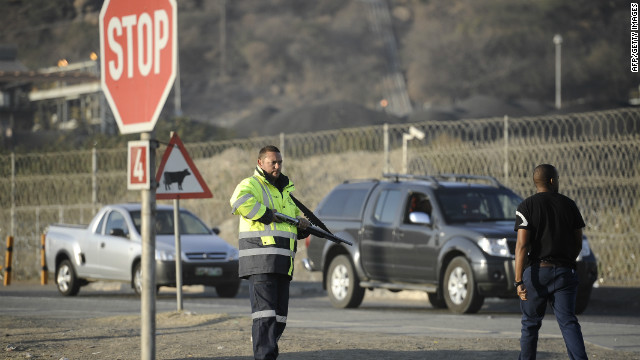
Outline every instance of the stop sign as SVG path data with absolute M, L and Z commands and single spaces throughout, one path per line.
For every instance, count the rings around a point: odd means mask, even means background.
M 126 134 L 152 131 L 175 79 L 177 64 L 177 8 L 175 0 L 105 0 L 99 16 L 101 63 L 101 82 L 102 88 L 116 119 L 121 133 Z

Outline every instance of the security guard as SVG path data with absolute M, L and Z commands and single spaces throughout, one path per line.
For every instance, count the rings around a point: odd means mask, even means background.
M 230 200 L 233 215 L 240 215 L 239 234 L 239 277 L 249 280 L 250 300 L 253 320 L 252 335 L 254 356 L 255 360 L 276 359 L 278 355 L 278 341 L 285 328 L 288 313 L 289 287 L 293 272 L 293 263 L 297 246 L 297 239 L 305 237 L 304 231 L 310 224 L 308 220 L 300 216 L 300 211 L 289 196 L 295 189 L 289 178 L 281 173 L 282 157 L 278 148 L 270 145 L 260 150 L 254 175 L 243 180 L 238 184 Z M 275 217 L 276 212 L 300 219 L 299 228 L 284 222 L 279 222 Z

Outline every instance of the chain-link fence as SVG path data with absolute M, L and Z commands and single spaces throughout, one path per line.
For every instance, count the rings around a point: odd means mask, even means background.
M 194 211 L 209 224 L 219 226 L 226 241 L 236 244 L 237 219 L 230 214 L 228 199 L 237 183 L 252 172 L 259 148 L 267 144 L 279 145 L 285 157 L 285 173 L 295 181 L 299 198 L 313 208 L 329 190 L 339 183 L 352 178 L 379 178 L 383 171 L 401 172 L 406 158 L 408 172 L 418 174 L 455 173 L 492 175 L 524 197 L 533 194 L 532 169 L 540 163 L 551 163 L 559 169 L 561 192 L 575 199 L 585 218 L 590 243 L 599 261 L 600 281 L 608 285 L 640 286 L 640 272 L 635 264 L 640 252 L 640 110 L 627 108 L 609 111 L 538 117 L 480 119 L 377 126 L 268 137 L 185 144 L 189 153 L 215 196 L 211 199 L 181 201 L 181 205 Z M 126 190 L 126 149 L 110 150 L 93 149 L 85 151 L 31 155 L 0 156 L 0 236 L 4 239 L 11 234 L 15 235 L 13 274 L 16 278 L 33 278 L 39 275 L 40 235 L 51 222 L 88 223 L 100 204 L 131 201 L 139 202 L 139 192 Z M 402 140 L 412 126 L 425 134 L 424 139 Z M 160 147 L 157 158 L 161 158 L 164 147 Z

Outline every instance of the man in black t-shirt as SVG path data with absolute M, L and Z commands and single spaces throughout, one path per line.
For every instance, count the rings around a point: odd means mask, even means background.
M 515 285 L 519 296 L 522 314 L 521 347 L 520 359 L 536 359 L 538 335 L 545 313 L 547 302 L 552 306 L 564 339 L 570 359 L 587 359 L 581 328 L 575 313 L 578 278 L 576 272 L 576 259 L 582 249 L 582 230 L 585 226 L 583 219 L 574 201 L 558 192 L 558 172 L 552 165 L 544 164 L 535 168 L 533 177 L 537 193 L 523 201 L 517 208 L 515 230 L 517 234 L 515 261 Z

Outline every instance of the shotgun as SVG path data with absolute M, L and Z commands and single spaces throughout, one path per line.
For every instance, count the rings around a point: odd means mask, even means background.
M 343 243 L 352 246 L 353 244 L 352 242 L 345 240 L 319 228 L 314 226 L 309 226 L 306 230 L 311 234 L 316 236 L 322 238 L 326 239 L 338 244 Z M 280 221 L 286 222 L 293 225 L 298 226 L 299 220 L 295 218 L 276 212 L 275 215 Z

